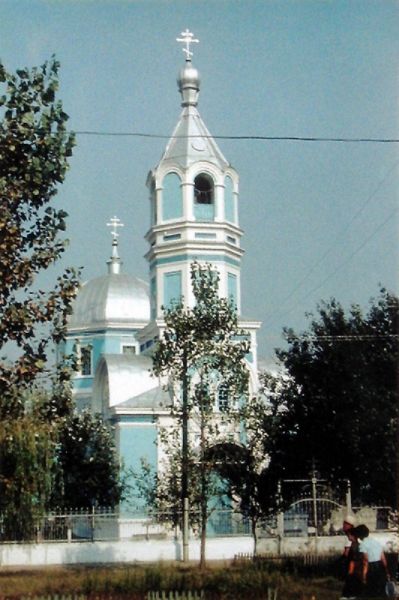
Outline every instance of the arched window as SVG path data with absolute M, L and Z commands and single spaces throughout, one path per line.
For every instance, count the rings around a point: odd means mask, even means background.
M 158 217 L 157 212 L 157 202 L 156 193 L 155 182 L 152 178 L 150 190 L 151 212 L 151 225 L 153 225 L 157 224 Z
M 237 307 L 237 275 L 232 273 L 228 273 L 227 282 L 228 290 L 228 298 L 233 304 L 236 309 Z
M 181 275 L 181 271 L 176 271 L 174 272 L 169 272 L 164 274 L 164 292 L 163 305 L 166 309 L 170 308 L 181 300 L 182 288 Z
M 175 173 L 168 173 L 163 180 L 162 205 L 162 219 L 163 221 L 181 218 L 183 214 L 181 182 L 179 176 Z
M 80 340 L 76 340 L 74 348 L 76 355 L 78 371 L 78 375 L 83 376 L 92 376 L 92 361 L 93 357 L 92 346 L 91 344 L 81 344 Z
M 225 204 L 225 219 L 230 222 L 235 223 L 235 201 L 234 196 L 233 183 L 232 179 L 228 176 L 226 176 L 225 181 L 225 190 L 224 194 Z
M 198 174 L 194 180 L 194 215 L 196 220 L 203 221 L 214 221 L 214 183 L 211 177 L 205 174 Z

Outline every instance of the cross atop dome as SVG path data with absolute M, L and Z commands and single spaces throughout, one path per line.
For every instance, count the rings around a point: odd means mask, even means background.
M 115 216 L 110 219 L 110 222 L 106 224 L 108 228 L 109 227 L 112 227 L 111 235 L 113 239 L 113 245 L 117 245 L 117 239 L 119 236 L 117 229 L 119 227 L 124 227 L 124 225 L 118 217 Z
M 110 222 L 105 225 L 112 228 L 111 232 L 112 240 L 112 254 L 111 259 L 107 262 L 110 274 L 111 273 L 119 274 L 120 270 L 121 261 L 118 254 L 118 240 L 119 234 L 117 231 L 118 227 L 124 227 L 124 225 L 118 217 L 115 216 L 110 219 Z
M 183 32 L 181 32 L 181 38 L 176 38 L 177 42 L 185 44 L 185 47 L 182 48 L 182 50 L 186 55 L 186 61 L 191 61 L 191 57 L 193 56 L 193 52 L 190 51 L 190 44 L 195 43 L 199 43 L 198 39 L 194 38 L 194 34 L 187 29 Z

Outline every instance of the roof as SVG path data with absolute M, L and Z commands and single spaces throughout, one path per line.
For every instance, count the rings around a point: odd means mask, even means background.
M 107 399 L 107 407 L 101 406 L 102 409 L 107 408 L 119 413 L 136 411 L 161 410 L 170 405 L 170 398 L 168 393 L 163 390 L 157 378 L 152 375 L 152 361 L 150 357 L 139 355 L 107 354 L 101 357 L 95 374 L 94 395 L 97 398 Z
M 182 98 L 182 105 L 183 109 L 178 122 L 167 145 L 158 167 L 162 164 L 169 163 L 185 168 L 198 161 L 208 161 L 222 169 L 228 168 L 229 164 L 218 147 L 201 118 L 197 108 L 200 85 L 200 80 L 198 71 L 191 63 L 189 58 L 179 73 L 178 85 Z
M 149 286 L 146 282 L 133 276 L 121 273 L 109 273 L 106 275 L 95 278 L 84 283 L 78 293 L 72 307 L 72 313 L 68 322 L 68 330 L 75 329 L 86 330 L 110 327 L 122 327 L 141 328 L 150 321 L 150 314 Z
M 184 107 L 174 131 L 167 145 L 164 153 L 159 164 L 171 163 L 186 168 L 199 161 L 205 161 L 210 162 L 222 169 L 228 168 L 229 164 L 215 142 L 204 123 L 196 107 L 191 105 Z

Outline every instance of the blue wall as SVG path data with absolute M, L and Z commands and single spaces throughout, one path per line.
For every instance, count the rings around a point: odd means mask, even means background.
M 119 450 L 120 458 L 124 467 L 127 472 L 132 471 L 140 473 L 141 467 L 141 458 L 145 458 L 151 467 L 156 470 L 157 468 L 157 428 L 151 416 L 139 416 L 137 417 L 124 417 L 119 424 Z M 133 479 L 129 479 L 129 483 L 132 487 L 132 496 L 135 496 L 134 503 L 136 507 L 145 507 L 145 501 L 137 496 L 138 492 Z M 122 505 L 121 510 L 129 511 L 129 506 L 127 502 Z

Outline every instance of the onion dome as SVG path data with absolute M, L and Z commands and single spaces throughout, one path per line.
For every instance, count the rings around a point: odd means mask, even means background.
M 182 106 L 196 106 L 198 102 L 198 98 L 200 86 L 200 80 L 198 71 L 192 64 L 190 60 L 186 60 L 185 66 L 181 70 L 177 79 L 178 87 L 182 97 Z
M 182 99 L 181 105 L 183 109 L 178 122 L 169 141 L 159 164 L 166 168 L 177 166 L 184 169 L 199 161 L 207 161 L 222 169 L 228 168 L 229 164 L 205 125 L 197 109 L 200 86 L 200 77 L 198 71 L 191 62 L 192 53 L 189 49 L 190 44 L 198 42 L 187 29 L 177 41 L 183 42 L 187 47 L 182 49 L 186 55 L 185 65 L 180 71 L 177 80 L 178 86 Z

